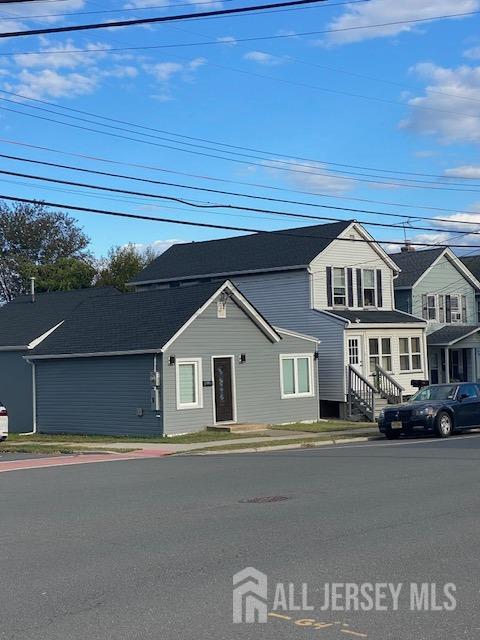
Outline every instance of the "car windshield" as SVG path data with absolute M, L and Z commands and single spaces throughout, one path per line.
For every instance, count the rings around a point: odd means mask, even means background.
M 457 385 L 438 385 L 426 387 L 420 390 L 413 396 L 412 395 L 411 401 L 415 402 L 419 401 L 438 400 L 450 400 L 454 398 L 457 387 Z

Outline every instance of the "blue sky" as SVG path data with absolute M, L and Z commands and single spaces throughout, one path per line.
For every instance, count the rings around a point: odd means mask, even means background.
M 1 153 L 204 187 L 402 214 L 403 220 L 421 226 L 415 215 L 452 219 L 452 224 L 435 222 L 445 230 L 440 233 L 407 231 L 411 241 L 445 242 L 451 237 L 450 228 L 476 229 L 480 215 L 454 212 L 480 211 L 480 159 L 477 152 L 480 139 L 480 15 L 440 20 L 434 16 L 480 10 L 480 0 L 372 0 L 335 6 L 335 1 L 297 10 L 158 25 L 2 40 L 0 46 L 0 89 L 164 131 L 261 150 L 266 153 L 239 151 L 257 158 L 221 153 L 241 163 L 162 147 L 179 145 L 180 138 L 152 130 L 150 139 L 128 126 L 134 133 L 109 129 L 28 107 L 53 108 L 47 105 L 14 98 L 16 103 L 0 102 Z M 72 187 L 41 188 L 42 183 L 27 179 L 1 177 L 1 194 L 165 217 L 263 229 L 279 229 L 313 222 L 251 212 L 197 210 L 182 204 L 89 191 Z M 241 6 L 240 2 L 170 7 L 158 0 L 127 0 L 124 4 L 85 0 L 62 0 L 1 7 L 1 31 L 177 13 L 191 10 Z M 226 236 L 232 232 L 77 214 L 97 255 L 105 254 L 110 246 L 131 242 L 163 248 L 173 241 L 190 241 Z M 251 205 L 299 213 L 392 222 L 381 216 L 250 200 L 98 177 L 1 159 L 4 169 L 162 194 L 206 202 Z M 325 164 L 336 163 L 388 170 L 434 174 L 434 187 L 398 180 L 406 175 L 393 172 L 376 181 L 379 172 Z M 91 132 L 12 112 L 7 108 L 139 139 L 144 143 Z M 295 34 L 416 19 L 429 21 L 305 36 Z M 403 230 L 368 228 L 373 235 L 384 242 L 403 239 Z M 62 17 L 62 13 L 94 12 L 121 7 L 121 12 Z M 87 155 L 123 163 L 115 165 L 66 154 Z M 10 143 L 5 140 L 55 149 L 62 154 Z M 238 40 L 277 35 L 292 37 L 243 42 Z M 478 235 L 454 239 L 467 244 L 478 244 Z M 158 49 L 107 51 L 142 46 L 164 46 Z M 173 46 L 203 41 L 219 42 L 211 45 Z M 68 53 L 73 49 L 97 49 L 90 53 Z M 362 178 L 331 170 L 368 174 Z M 286 161 L 280 154 L 308 159 Z M 408 205 L 365 203 L 361 199 Z M 215 151 L 189 147 L 201 153 L 219 154 Z M 441 211 L 423 209 L 419 206 L 445 208 Z M 454 224 L 459 220 L 470 222 L 472 226 Z

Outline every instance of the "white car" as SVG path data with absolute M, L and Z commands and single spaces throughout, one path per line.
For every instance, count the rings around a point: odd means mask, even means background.
M 8 413 L 6 407 L 0 401 L 0 442 L 6 440 L 8 436 Z

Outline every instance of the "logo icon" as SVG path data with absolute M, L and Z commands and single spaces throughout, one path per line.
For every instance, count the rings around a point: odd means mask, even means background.
M 266 623 L 268 610 L 267 604 L 268 588 L 267 576 L 261 572 L 252 567 L 247 567 L 233 576 L 233 623 Z

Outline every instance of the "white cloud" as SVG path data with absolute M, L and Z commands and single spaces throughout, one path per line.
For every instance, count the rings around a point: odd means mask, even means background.
M 102 59 L 106 55 L 101 51 L 97 51 L 90 53 L 83 52 L 74 53 L 77 48 L 85 49 L 107 50 L 111 47 L 105 43 L 101 42 L 88 43 L 79 47 L 70 39 L 65 42 L 51 46 L 46 42 L 38 54 L 19 54 L 14 57 L 14 61 L 19 67 L 26 68 L 34 68 L 42 67 L 50 69 L 69 68 L 74 68 L 80 66 L 84 66 Z
M 174 245 L 179 244 L 185 243 L 185 240 L 177 239 L 169 239 L 163 240 L 159 239 L 148 243 L 133 243 L 133 246 L 140 251 L 152 250 L 157 255 L 164 253 L 167 249 Z
M 466 142 L 480 142 L 480 66 L 473 67 L 465 65 L 455 68 L 446 68 L 428 62 L 415 65 L 410 71 L 427 82 L 424 95 L 411 98 L 407 103 L 417 108 L 412 109 L 408 117 L 399 123 L 401 128 L 408 129 L 417 133 L 437 136 L 443 143 Z
M 262 65 L 269 66 L 273 66 L 277 65 L 282 64 L 287 60 L 286 56 L 279 57 L 265 52 L 259 51 L 251 51 L 244 54 L 243 58 L 247 60 L 255 62 Z
M 264 161 L 270 166 L 266 167 L 266 171 L 272 175 L 283 180 L 297 188 L 307 189 L 314 192 L 338 195 L 351 191 L 356 185 L 356 181 L 349 178 L 342 178 L 338 176 L 328 174 L 325 164 L 319 163 L 296 163 L 291 161 L 286 164 L 276 159 Z M 291 171 L 283 169 L 293 169 Z
M 414 152 L 413 151 L 413 155 L 418 158 L 429 158 L 438 155 L 436 151 L 430 150 L 418 150 Z
M 470 165 L 465 165 L 457 167 L 451 168 L 445 170 L 444 175 L 448 177 L 452 177 L 472 179 L 480 179 L 480 166 Z
M 389 22 L 397 22 L 416 19 L 429 19 L 434 20 L 436 16 L 468 12 L 477 10 L 480 6 L 479 0 L 371 0 L 358 5 L 350 6 L 339 16 L 333 19 L 328 25 L 328 29 L 347 29 L 353 27 L 361 27 L 373 24 L 383 24 Z M 359 29 L 328 34 L 325 42 L 331 44 L 343 44 L 357 42 L 369 39 L 392 36 L 413 30 L 423 23 L 399 24 L 368 29 Z
M 193 59 L 187 63 L 171 62 L 170 61 L 153 64 L 144 65 L 144 70 L 153 75 L 158 82 L 162 83 L 166 83 L 176 76 L 181 75 L 182 79 L 187 80 L 191 77 L 191 74 L 207 63 L 206 59 L 201 57 Z
M 72 97 L 92 93 L 95 89 L 97 85 L 97 78 L 92 75 L 85 75 L 78 73 L 69 73 L 62 75 L 56 71 L 47 69 L 33 73 L 24 69 L 16 79 L 17 84 L 13 84 L 9 83 L 5 85 L 6 89 L 20 94 L 28 98 L 56 97 Z
M 234 46 L 238 43 L 237 42 L 236 38 L 232 36 L 223 36 L 217 38 L 217 42 L 222 43 L 226 45 Z
M 480 59 L 480 46 L 476 46 L 466 50 L 463 52 L 463 56 L 467 58 L 472 60 L 476 60 Z

